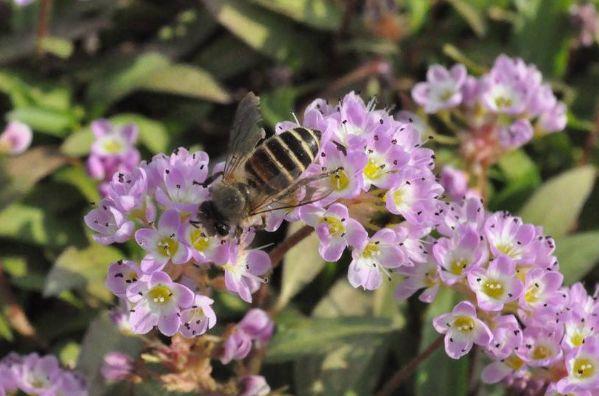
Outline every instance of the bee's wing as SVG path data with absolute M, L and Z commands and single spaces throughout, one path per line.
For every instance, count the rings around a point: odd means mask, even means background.
M 227 157 L 225 165 L 223 178 L 226 182 L 234 180 L 234 172 L 242 165 L 261 139 L 264 138 L 264 130 L 260 128 L 259 124 L 261 120 L 260 107 L 260 98 L 250 91 L 241 101 L 238 106 L 235 115 L 233 124 L 230 133 Z
M 336 170 L 323 172 L 319 174 L 299 179 L 281 192 L 273 195 L 261 197 L 255 204 L 250 211 L 250 215 L 256 215 L 281 209 L 289 209 L 316 202 L 329 196 L 333 191 L 330 183 L 323 183 L 324 180 L 336 172 Z

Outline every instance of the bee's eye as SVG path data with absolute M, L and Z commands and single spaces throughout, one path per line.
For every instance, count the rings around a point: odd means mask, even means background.
M 217 233 L 221 236 L 227 236 L 229 233 L 229 227 L 227 224 L 221 223 L 216 223 L 215 226 Z

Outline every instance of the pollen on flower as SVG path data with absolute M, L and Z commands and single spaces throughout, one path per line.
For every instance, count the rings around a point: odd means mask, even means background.
M 176 239 L 169 236 L 170 237 L 165 237 L 160 240 L 157 245 L 158 250 L 163 256 L 168 257 L 173 257 L 178 249 L 178 243 Z
M 106 153 L 111 154 L 118 154 L 124 151 L 125 147 L 125 145 L 120 141 L 116 139 L 112 138 L 106 138 L 102 143 L 102 147 Z
M 173 296 L 173 294 L 167 286 L 163 285 L 158 285 L 149 290 L 148 294 L 151 301 L 157 304 L 166 304 L 170 302 Z
M 452 327 L 463 333 L 469 333 L 474 330 L 475 326 L 474 320 L 471 317 L 467 316 L 458 316 L 454 319 Z
M 372 258 L 379 254 L 380 250 L 379 245 L 375 242 L 371 242 L 367 244 L 362 253 L 362 256 L 366 258 Z
M 210 246 L 210 238 L 206 235 L 204 231 L 200 229 L 195 229 L 191 231 L 190 240 L 193 247 L 197 250 L 201 252 L 205 252 Z
M 490 297 L 497 299 L 501 298 L 504 294 L 505 290 L 504 285 L 501 281 L 492 279 L 486 279 L 482 285 L 482 289 L 484 293 Z
M 581 379 L 586 379 L 591 377 L 595 374 L 596 368 L 592 361 L 587 358 L 576 358 L 573 364 L 573 374 L 576 378 Z
M 382 167 L 370 158 L 364 169 L 364 174 L 367 178 L 371 180 L 375 180 L 381 178 L 384 174 L 385 173 Z
M 553 355 L 552 350 L 552 349 L 544 345 L 540 344 L 534 347 L 531 354 L 532 358 L 536 360 L 543 360 L 548 358 L 552 356 Z
M 507 256 L 513 259 L 519 259 L 521 256 L 521 251 L 518 247 L 513 244 L 509 243 L 501 243 L 496 246 L 497 250 L 498 250 Z
M 462 271 L 467 267 L 468 261 L 469 260 L 464 259 L 455 259 L 451 261 L 449 269 L 450 272 L 455 275 L 460 275 L 464 272 Z
M 333 173 L 330 177 L 330 183 L 333 189 L 337 191 L 343 191 L 349 186 L 350 180 L 349 176 L 343 168 L 342 168 Z
M 516 355 L 513 354 L 503 361 L 509 367 L 516 371 L 523 367 L 525 362 Z
M 326 223 L 328 227 L 330 234 L 336 237 L 343 235 L 346 231 L 345 227 L 343 223 L 340 218 L 329 216 L 325 216 L 327 217 L 323 217 L 322 221 Z

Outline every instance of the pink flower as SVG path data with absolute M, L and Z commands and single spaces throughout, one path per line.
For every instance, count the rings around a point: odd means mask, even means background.
M 599 388 L 599 339 L 596 337 L 592 337 L 579 348 L 572 350 L 566 357 L 566 367 L 569 374 L 557 383 L 557 388 L 559 392 L 566 393 L 584 391 L 597 391 Z
M 101 373 L 105 380 L 110 381 L 121 381 L 127 379 L 132 372 L 134 363 L 132 358 L 125 354 L 118 352 L 110 352 L 104 356 L 103 364 L 101 368 Z
M 443 314 L 433 319 L 433 325 L 436 331 L 445 335 L 445 349 L 448 356 L 454 359 L 458 359 L 468 353 L 474 344 L 484 347 L 488 346 L 492 339 L 492 334 L 489 328 L 484 322 L 477 318 L 475 307 L 469 301 L 462 301 L 454 307 L 451 313 Z
M 190 338 L 202 335 L 215 326 L 217 320 L 216 315 L 211 306 L 214 301 L 208 297 L 196 294 L 194 298 L 193 303 L 190 307 L 182 310 L 181 315 L 182 326 L 181 326 L 180 331 L 183 336 Z
M 504 256 L 501 256 L 491 262 L 486 270 L 480 268 L 476 268 L 469 273 L 467 277 L 469 286 L 476 294 L 478 306 L 483 310 L 494 311 L 501 311 L 505 304 L 518 299 L 522 292 L 523 286 L 519 279 L 515 277 L 515 264 L 511 259 Z
M 433 255 L 440 268 L 440 275 L 442 280 L 449 285 L 451 285 L 466 277 L 468 273 L 477 267 L 488 258 L 488 253 L 484 241 L 481 240 L 481 235 L 476 231 L 474 227 L 465 225 L 459 227 L 451 239 L 447 238 L 441 238 L 436 241 L 432 248 Z
M 439 65 L 434 65 L 430 67 L 427 73 L 427 82 L 421 82 L 415 85 L 412 91 L 412 97 L 419 105 L 423 106 L 427 113 L 435 113 L 440 110 L 458 106 L 462 101 L 462 87 L 466 81 L 467 73 L 465 66 L 461 64 L 456 64 L 449 70 Z
M 122 243 L 130 239 L 134 233 L 135 227 L 134 223 L 131 221 L 108 200 L 104 198 L 98 206 L 87 214 L 84 218 L 86 225 L 94 231 L 93 237 L 96 242 L 106 245 L 114 243 Z
M 18 121 L 11 121 L 0 135 L 0 154 L 5 153 L 16 155 L 23 153 L 30 147 L 33 135 L 29 126 Z
M 260 250 L 246 250 L 234 243 L 229 243 L 228 255 L 224 261 L 215 263 L 225 271 L 225 284 L 228 290 L 238 295 L 243 300 L 249 303 L 252 303 L 252 295 L 264 281 L 261 277 L 267 273 L 271 268 L 271 264 L 268 254 Z

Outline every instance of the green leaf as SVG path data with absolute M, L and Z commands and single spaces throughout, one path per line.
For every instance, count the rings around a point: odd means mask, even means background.
M 0 312 L 0 336 L 1 338 L 7 340 L 5 341 L 11 342 L 14 340 L 14 336 L 9 323 L 7 319 L 4 314 L 5 313 Z
M 284 15 L 296 21 L 318 29 L 327 30 L 338 30 L 341 25 L 343 14 L 342 10 L 336 3 L 329 0 L 250 0 L 270 10 Z
M 57 37 L 51 36 L 47 36 L 42 39 L 39 44 L 41 49 L 45 52 L 49 53 L 58 57 L 62 59 L 68 59 L 72 55 L 74 48 L 73 44 L 71 41 Z
M 61 152 L 68 156 L 79 157 L 87 155 L 90 151 L 92 145 L 94 141 L 94 137 L 89 128 L 85 128 L 70 135 L 66 138 L 60 148 Z
M 252 68 L 261 61 L 263 57 L 236 37 L 229 35 L 225 35 L 217 38 L 201 51 L 195 60 L 197 64 L 217 78 L 223 80 L 237 75 Z
M 88 202 L 100 202 L 100 197 L 96 182 L 90 178 L 82 165 L 77 164 L 57 171 L 53 179 L 59 182 L 71 184 L 78 189 Z
M 492 199 L 489 205 L 491 209 L 517 211 L 534 190 L 541 184 L 541 177 L 538 169 L 536 165 L 524 151 L 520 150 L 516 150 L 505 155 L 500 160 L 498 165 L 506 184 L 505 188 L 493 195 Z
M 549 180 L 541 186 L 527 202 L 520 213 L 525 221 L 538 225 L 543 226 L 546 233 L 555 237 L 563 236 L 575 226 L 580 213 L 594 185 L 596 173 L 592 166 L 584 166 L 567 171 Z
M 151 73 L 140 82 L 139 88 L 151 91 L 187 96 L 219 103 L 230 103 L 231 97 L 215 78 L 202 68 L 189 65 L 177 64 L 160 68 Z
M 60 361 L 64 366 L 69 367 L 74 367 L 77 361 L 81 348 L 79 344 L 73 341 L 69 341 L 60 347 L 60 349 L 57 354 Z
M 518 55 L 537 66 L 544 74 L 555 76 L 563 75 L 567 62 L 570 45 L 570 35 L 564 34 L 563 27 L 567 25 L 568 12 L 573 0 L 554 0 L 550 1 L 538 0 L 527 0 L 525 1 L 515 1 L 516 5 L 519 10 L 518 14 L 520 19 L 515 26 L 515 33 L 512 37 L 512 44 L 518 50 Z
M 326 296 L 321 299 L 312 312 L 312 316 L 323 318 L 332 318 L 346 316 L 361 316 L 372 315 L 373 311 L 373 293 L 369 293 L 357 288 L 352 287 L 347 280 L 344 278 L 338 280 L 329 291 Z M 347 303 L 351 301 L 351 304 Z
M 365 337 L 369 337 L 389 333 L 396 329 L 391 320 L 380 318 L 365 318 L 347 317 L 334 319 L 324 318 L 300 319 L 288 324 L 279 322 L 278 330 L 268 346 L 267 362 L 280 362 L 294 360 L 303 356 L 326 353 L 338 347 L 343 342 L 358 342 Z
M 126 96 L 139 88 L 142 83 L 155 71 L 168 66 L 170 62 L 167 58 L 157 53 L 146 53 L 133 58 L 117 62 L 117 64 L 100 71 L 89 87 L 87 93 L 88 100 L 90 101 L 96 112 L 103 113 L 105 109 L 115 102 Z
M 7 118 L 11 121 L 20 121 L 30 126 L 33 130 L 58 137 L 65 137 L 78 123 L 78 115 L 71 111 L 58 110 L 54 109 L 37 106 L 23 106 L 15 109 L 7 114 Z
M 103 361 L 104 356 L 109 352 L 116 351 L 127 354 L 135 358 L 144 346 L 140 338 L 123 335 L 112 322 L 109 317 L 108 312 L 104 312 L 95 319 L 90 325 L 83 339 L 76 369 L 83 374 L 87 381 L 91 396 L 105 395 L 107 388 L 100 371 Z
M 108 269 L 111 263 L 123 258 L 122 252 L 114 248 L 94 243 L 83 249 L 78 249 L 74 247 L 67 248 L 57 259 L 54 265 L 48 275 L 44 291 L 44 296 L 56 296 L 66 290 L 79 289 L 86 290 L 92 295 L 106 302 L 110 302 L 113 297 L 112 293 L 105 287 L 105 280 Z
M 325 356 L 311 356 L 302 358 L 294 364 L 294 376 L 298 395 L 371 395 L 378 382 L 387 351 L 387 336 L 378 334 L 376 335 L 363 337 L 359 342 L 343 343 Z
M 53 214 L 46 208 L 29 206 L 24 204 L 14 203 L 0 212 L 0 237 L 13 239 L 21 243 L 30 243 L 38 245 L 57 247 L 65 246 L 67 244 L 74 244 L 81 243 L 84 238 L 80 225 L 74 226 L 72 220 L 63 216 L 59 217 Z
M 429 13 L 431 6 L 431 2 L 427 1 L 417 0 L 407 0 L 406 5 L 408 10 L 409 16 L 410 27 L 411 31 L 415 32 L 419 30 L 426 20 L 427 14 Z
M 304 66 L 308 68 L 316 68 L 322 64 L 322 55 L 316 46 L 317 40 L 310 34 L 306 32 L 299 32 L 285 19 L 275 14 L 267 13 L 246 1 L 238 0 L 201 0 L 212 15 L 226 28 L 233 34 L 248 45 L 261 53 L 274 59 L 283 62 L 296 69 Z
M 467 1 L 463 0 L 447 0 L 454 8 L 466 21 L 479 38 L 480 37 L 485 35 L 487 28 L 486 21 L 480 10 Z
M 416 375 L 416 395 L 420 396 L 437 395 L 442 395 L 447 394 L 447 390 L 450 388 L 452 396 L 463 396 L 467 395 L 468 385 L 468 359 L 464 358 L 456 361 L 448 357 L 442 347 L 436 351 L 421 364 Z M 434 303 L 428 307 L 423 323 L 422 337 L 420 349 L 421 351 L 427 348 L 439 335 L 434 329 L 431 323 L 433 318 L 443 313 L 450 312 L 455 305 L 461 299 L 458 294 L 449 289 L 441 289 Z
M 564 283 L 569 285 L 582 279 L 599 261 L 599 231 L 585 232 L 559 238 L 556 239 L 556 255 L 558 259 L 560 267 L 560 271 L 564 274 Z
M 37 182 L 47 176 L 66 163 L 66 158 L 58 152 L 55 148 L 47 146 L 38 146 L 14 158 L 10 158 L 3 162 L 1 171 L 3 179 L 0 191 L 0 210 L 16 200 L 26 195 Z
M 314 279 L 318 275 L 325 265 L 325 261 L 320 256 L 318 252 L 319 240 L 314 232 L 305 239 L 289 250 L 285 256 L 283 266 L 281 289 L 276 306 L 280 311 L 303 287 Z M 289 228 L 288 234 L 295 232 L 303 226 L 297 222 L 292 224 Z

